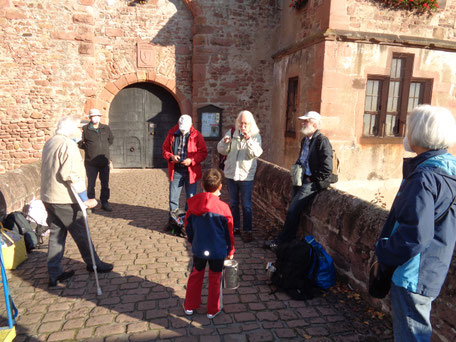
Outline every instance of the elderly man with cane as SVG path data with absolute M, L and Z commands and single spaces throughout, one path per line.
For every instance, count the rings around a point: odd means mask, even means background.
M 47 141 L 43 149 L 41 172 L 41 198 L 48 214 L 48 224 L 50 228 L 48 255 L 49 286 L 52 287 L 64 282 L 74 275 L 74 270 L 63 271 L 61 261 L 63 257 L 67 233 L 69 232 L 75 241 L 89 272 L 96 270 L 101 273 L 110 272 L 113 268 L 112 264 L 102 262 L 94 250 L 92 259 L 91 252 L 93 245 L 86 232 L 84 218 L 78 202 L 73 193 L 73 187 L 81 200 L 89 209 L 97 205 L 97 200 L 88 198 L 85 185 L 85 171 L 83 161 L 76 142 L 81 139 L 80 119 L 75 117 L 64 117 L 59 121 L 55 135 Z

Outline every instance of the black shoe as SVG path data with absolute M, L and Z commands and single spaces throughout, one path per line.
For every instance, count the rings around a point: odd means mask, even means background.
M 57 280 L 49 280 L 48 286 L 51 287 L 56 287 L 59 282 L 62 283 L 71 278 L 75 273 L 73 270 L 69 270 L 71 271 L 64 272 L 59 275 L 56 279 Z
M 111 204 L 107 202 L 103 203 L 101 207 L 103 210 L 111 212 L 113 210 Z
M 240 235 L 240 229 L 238 228 L 234 228 L 233 230 L 233 234 L 236 235 Z
M 100 265 L 97 265 L 97 272 L 100 273 L 108 273 L 112 271 L 113 269 L 113 264 L 102 262 L 101 261 Z M 86 267 L 87 271 L 92 272 L 94 272 L 93 267 L 92 265 L 87 265 Z

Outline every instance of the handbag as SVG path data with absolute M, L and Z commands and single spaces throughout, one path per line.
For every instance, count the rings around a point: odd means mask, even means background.
M 27 259 L 27 254 L 24 240 L 23 236 L 13 231 L 3 228 L 3 225 L 0 224 L 0 237 L 1 251 L 3 256 L 5 269 L 15 269 L 23 262 Z
M 302 186 L 302 182 L 303 172 L 302 166 L 299 164 L 295 164 L 291 166 L 290 172 L 292 184 L 294 186 Z
M 372 265 L 370 270 L 369 277 L 369 293 L 372 297 L 380 299 L 384 298 L 388 294 L 390 290 L 391 285 L 392 277 L 397 266 L 388 266 L 381 264 L 376 260 Z

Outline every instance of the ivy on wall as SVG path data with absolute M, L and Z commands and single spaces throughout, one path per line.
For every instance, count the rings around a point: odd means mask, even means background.
M 397 9 L 407 10 L 419 13 L 422 13 L 434 11 L 440 8 L 439 3 L 438 5 L 438 0 L 370 0 L 374 2 L 381 4 L 386 7 Z

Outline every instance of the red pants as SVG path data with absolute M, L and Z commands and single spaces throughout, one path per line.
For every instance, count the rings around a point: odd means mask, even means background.
M 193 270 L 188 279 L 186 295 L 184 305 L 185 310 L 194 310 L 200 307 L 201 301 L 201 294 L 205 271 L 206 263 L 209 262 L 209 276 L 207 310 L 208 314 L 214 315 L 222 309 L 223 305 L 220 300 L 221 288 L 221 278 L 224 260 L 222 259 L 202 259 L 194 256 L 193 261 Z

